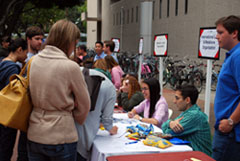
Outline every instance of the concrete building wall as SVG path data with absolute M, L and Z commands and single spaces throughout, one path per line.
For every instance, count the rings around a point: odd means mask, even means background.
M 89 0 L 87 2 L 87 18 L 91 18 L 96 19 L 96 20 L 93 21 L 87 21 L 87 47 L 89 48 L 93 48 L 97 39 L 97 36 L 98 32 L 101 32 L 101 31 L 98 31 L 97 27 L 97 23 L 99 23 L 96 21 L 97 19 L 101 19 L 101 14 L 99 9 L 100 5 L 99 0 L 93 0 L 89 1 Z
M 154 9 L 154 14 L 152 24 L 152 37 L 157 34 L 168 33 L 169 37 L 168 46 L 168 55 L 179 55 L 179 57 L 187 56 L 191 58 L 197 58 L 198 49 L 199 31 L 200 27 L 213 27 L 216 20 L 221 17 L 233 14 L 236 15 L 240 15 L 239 7 L 240 5 L 240 0 L 233 0 L 229 1 L 223 0 L 188 0 L 188 4 L 187 13 L 185 13 L 185 4 L 186 0 L 178 0 L 178 13 L 176 16 L 176 0 L 169 0 L 169 16 L 167 16 L 167 4 L 168 0 L 149 0 L 153 2 Z M 101 28 L 102 41 L 113 38 L 120 38 L 121 46 L 121 51 L 131 51 L 137 53 L 138 51 L 138 46 L 140 35 L 140 14 L 141 10 L 140 5 L 144 0 L 103 0 L 102 3 L 102 30 Z M 223 60 L 225 56 L 222 54 L 227 51 L 221 50 L 220 58 Z M 160 1 L 162 2 L 161 13 L 161 18 L 159 13 L 160 7 Z M 88 0 L 88 2 L 95 3 L 93 2 L 98 0 Z M 88 32 L 88 38 L 91 36 Z M 120 17 L 121 11 L 123 16 Z M 89 9 L 88 12 L 92 12 Z

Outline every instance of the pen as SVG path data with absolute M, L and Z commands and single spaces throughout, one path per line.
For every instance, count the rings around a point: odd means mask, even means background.
M 131 144 L 138 143 L 138 141 L 135 141 L 131 142 L 125 143 L 125 145 Z

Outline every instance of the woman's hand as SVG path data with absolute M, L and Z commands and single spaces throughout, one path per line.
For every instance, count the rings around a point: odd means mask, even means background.
M 129 118 L 133 118 L 135 114 L 131 111 L 129 113 L 128 111 L 128 116 Z
M 140 120 L 141 117 L 137 114 L 134 116 L 134 119 Z
M 111 130 L 109 130 L 110 135 L 114 135 L 117 134 L 118 128 L 117 126 L 113 126 Z

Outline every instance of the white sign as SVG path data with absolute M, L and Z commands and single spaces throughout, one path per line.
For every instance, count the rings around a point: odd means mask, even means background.
M 200 31 L 199 42 L 199 46 L 198 57 L 200 58 L 215 59 L 219 59 L 219 50 L 220 52 L 219 44 L 216 38 L 217 33 L 216 28 L 201 28 Z
M 139 54 L 142 54 L 143 50 L 143 38 L 140 38 L 139 45 Z
M 164 57 L 162 56 L 167 56 L 167 51 L 168 39 L 168 35 L 166 34 L 162 34 L 160 35 L 156 35 L 154 39 L 154 56 L 160 56 Z
M 112 40 L 115 44 L 114 52 L 119 52 L 120 50 L 120 39 L 118 38 L 112 38 Z

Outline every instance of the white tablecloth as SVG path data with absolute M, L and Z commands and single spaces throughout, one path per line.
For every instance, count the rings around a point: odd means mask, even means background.
M 93 146 L 92 152 L 91 161 L 106 161 L 107 156 L 120 155 L 134 154 L 149 153 L 156 153 L 171 152 L 192 151 L 192 147 L 185 145 L 174 145 L 165 149 L 162 149 L 144 145 L 141 140 L 137 143 L 131 144 L 124 144 L 127 143 L 132 142 L 132 141 L 125 137 L 127 133 L 126 132 L 126 127 L 140 123 L 139 121 L 133 119 L 129 119 L 126 114 L 114 114 L 114 116 L 113 117 L 118 119 L 118 122 L 114 123 L 114 125 L 118 126 L 118 134 L 112 136 L 106 131 L 99 130 L 99 131 L 94 141 Z M 156 132 L 160 132 L 162 131 L 158 127 L 154 126 L 154 131 Z

